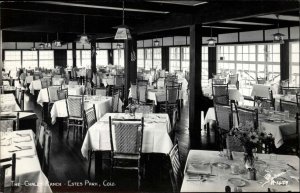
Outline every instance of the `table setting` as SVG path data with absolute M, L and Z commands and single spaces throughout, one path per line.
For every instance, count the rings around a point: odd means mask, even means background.
M 173 144 L 170 138 L 169 133 L 171 128 L 171 124 L 169 119 L 168 114 L 148 114 L 144 119 L 144 124 L 143 141 L 142 152 L 147 153 L 161 153 L 168 154 L 171 149 Z M 129 114 L 123 113 L 106 113 L 103 117 L 98 120 L 94 125 L 89 128 L 85 137 L 81 150 L 82 155 L 87 158 L 89 150 L 98 150 L 105 151 L 111 149 L 110 141 L 109 128 L 109 115 L 114 119 L 138 119 L 142 118 L 143 114 L 141 113 L 136 113 L 134 116 Z
M 249 192 L 267 192 L 269 188 L 272 191 L 299 191 L 299 159 L 297 156 L 268 154 L 257 154 L 254 162 L 255 164 L 256 176 L 254 178 L 245 166 L 243 158 L 243 152 L 233 152 L 233 159 L 231 160 L 227 158 L 227 156 L 216 151 L 190 150 L 184 172 L 184 180 L 181 188 L 181 192 L 223 192 L 228 185 L 233 192 L 242 192 L 240 191 Z M 289 163 L 285 162 L 289 159 Z
M 6 158 L 11 157 L 14 152 L 16 155 L 16 177 L 15 184 L 17 184 L 14 192 L 39 192 L 44 193 L 52 192 L 47 178 L 42 171 L 37 154 L 35 146 L 34 134 L 32 130 L 28 130 L 16 131 L 9 130 L 6 132 L 1 132 L 1 141 L 0 146 L 1 150 L 0 152 L 1 158 Z M 9 180 L 11 177 L 11 168 L 6 169 L 5 182 L 5 187 L 7 188 L 11 185 Z M 38 185 L 36 186 L 30 186 L 25 183 L 33 183 Z
M 0 94 L 0 111 L 5 112 L 21 111 L 20 107 L 19 106 L 16 101 L 15 96 L 14 94 L 10 93 L 8 94 Z

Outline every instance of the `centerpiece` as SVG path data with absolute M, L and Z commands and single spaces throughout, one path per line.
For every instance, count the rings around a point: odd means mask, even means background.
M 244 163 L 249 175 L 249 179 L 254 180 L 256 180 L 256 176 L 255 161 L 257 158 L 257 156 L 255 156 L 257 152 L 265 153 L 265 151 L 270 151 L 271 146 L 275 144 L 273 144 L 274 139 L 272 135 L 273 134 L 267 134 L 266 132 L 262 131 L 258 131 L 248 123 L 247 122 L 244 126 L 240 124 L 238 128 L 232 128 L 228 134 L 228 135 L 236 139 L 238 139 L 238 141 L 244 152 L 244 157 L 243 159 Z

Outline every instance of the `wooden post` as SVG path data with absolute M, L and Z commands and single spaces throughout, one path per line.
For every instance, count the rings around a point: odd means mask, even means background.
M 189 109 L 189 124 L 190 138 L 191 148 L 195 149 L 199 149 L 201 146 L 201 114 L 203 103 L 204 102 L 200 100 L 203 96 L 201 85 L 201 81 L 202 57 L 202 29 L 201 24 L 190 25 L 190 86 Z
M 72 54 L 73 64 L 73 68 L 76 67 L 76 42 L 72 42 Z
M 127 106 L 128 104 L 128 100 L 129 90 L 131 82 L 135 82 L 136 81 L 137 73 L 137 44 L 136 40 L 133 35 L 132 40 L 125 40 L 124 43 L 124 57 L 125 61 L 124 64 L 125 70 L 125 89 L 124 94 L 125 92 L 124 101 L 124 105 Z
M 212 75 L 212 74 L 216 74 L 217 58 L 217 53 L 216 49 L 218 48 L 214 47 L 208 47 L 208 75 L 209 79 L 214 77 Z
M 93 79 L 94 73 L 95 75 L 97 70 L 96 63 L 96 43 L 95 41 L 91 41 L 91 72 L 92 70 L 91 80 L 88 80 L 91 82 L 92 86 L 94 86 Z
M 280 44 L 280 76 L 281 80 L 284 80 L 289 79 L 289 61 L 290 63 L 289 56 L 289 43 L 288 41 L 284 41 L 284 44 Z

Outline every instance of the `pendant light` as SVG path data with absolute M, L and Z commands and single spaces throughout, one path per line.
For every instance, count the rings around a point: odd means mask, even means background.
M 216 40 L 212 38 L 212 27 L 210 27 L 211 31 L 210 39 L 206 40 L 208 41 L 208 47 L 215 47 Z
M 41 39 L 41 41 L 39 45 L 39 49 L 44 49 L 45 48 L 45 44 L 42 40 L 42 36 Z
M 118 43 L 117 46 L 116 44 L 117 49 L 121 49 L 122 47 L 122 45 Z
M 62 47 L 61 40 L 60 42 L 58 35 L 58 31 L 57 33 L 57 39 L 53 41 L 55 42 L 53 42 L 56 47 Z
M 85 32 L 85 14 L 83 17 L 83 33 L 80 37 L 80 38 L 79 42 L 83 44 L 89 44 L 90 43 L 88 37 Z
M 51 48 L 51 42 L 50 44 L 48 37 L 48 33 L 47 35 L 47 42 L 45 44 L 46 49 L 47 48 Z
M 156 39 L 154 42 L 154 46 L 157 46 L 155 47 L 159 46 L 160 42 L 160 41 Z
M 125 15 L 124 0 L 123 1 L 123 10 L 122 21 L 122 25 L 121 25 L 117 27 L 117 31 L 115 36 L 115 40 L 127 40 L 132 38 L 130 32 L 129 27 L 125 25 Z
M 277 29 L 278 29 L 277 33 L 273 34 L 273 41 L 274 43 L 278 43 L 283 44 L 284 42 L 284 37 L 283 39 L 284 34 L 280 33 L 279 30 L 279 15 L 276 15 L 277 19 Z
M 96 50 L 100 50 L 99 42 L 98 44 L 96 41 Z

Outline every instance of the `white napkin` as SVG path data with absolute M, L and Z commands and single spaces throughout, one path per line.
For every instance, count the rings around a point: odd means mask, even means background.
M 189 164 L 186 172 L 189 174 L 211 174 L 211 168 L 210 163 L 202 162 L 194 162 Z

